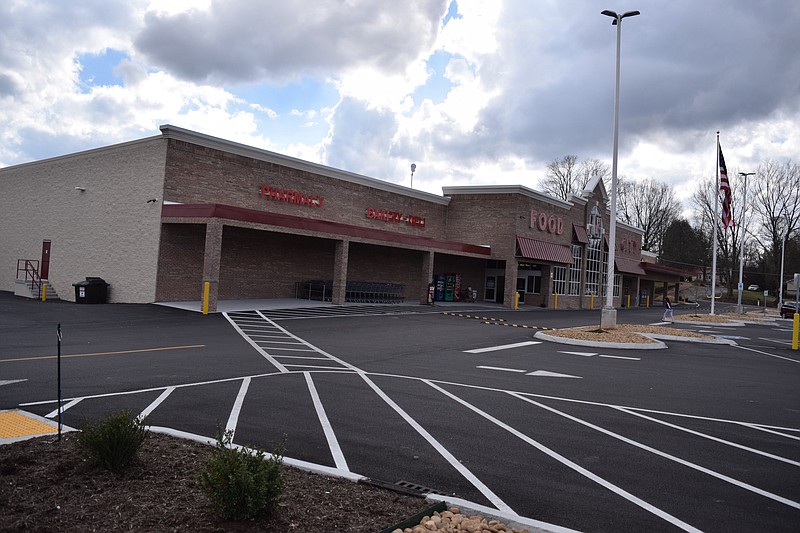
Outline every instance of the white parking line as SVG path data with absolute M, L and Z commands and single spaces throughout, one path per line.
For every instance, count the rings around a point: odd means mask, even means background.
M 415 420 L 397 404 L 368 377 L 363 371 L 357 372 L 371 388 L 436 450 L 455 469 L 471 483 L 499 510 L 516 514 L 507 504 L 479 479 L 437 440 Z M 426 379 L 421 381 L 430 384 Z
M 629 444 L 669 460 L 706 474 L 713 477 L 786 505 L 800 510 L 800 503 L 796 502 L 725 475 L 701 466 L 628 438 L 616 433 L 568 414 L 531 399 L 518 394 L 509 392 L 513 396 L 531 404 L 556 414 Z
M 464 353 L 470 353 L 474 354 L 487 352 L 496 351 L 521 347 L 532 345 L 541 344 L 541 341 L 527 341 L 518 343 L 489 347 L 470 350 L 465 350 Z
M 150 414 L 164 401 L 168 398 L 175 389 L 175 387 L 169 387 L 162 392 L 162 394 L 140 413 L 139 418 L 142 420 L 146 418 Z
M 480 365 L 482 366 L 476 366 L 476 368 L 482 369 L 493 370 L 511 372 L 521 373 L 525 373 L 527 371 L 525 370 L 508 368 L 500 367 L 488 366 L 484 366 Z
M 745 446 L 740 444 L 686 428 L 664 421 L 654 418 L 620 407 L 613 408 L 630 415 L 642 418 L 659 424 L 685 432 L 704 438 L 766 457 L 796 466 L 800 466 L 800 462 L 795 461 L 763 451 Z
M 640 361 L 641 359 L 642 358 L 632 357 L 620 356 L 610 355 L 606 355 L 600 354 L 599 357 L 604 358 L 610 358 L 627 360 L 631 360 Z
M 310 372 L 303 372 L 317 415 L 324 432 L 330 450 L 336 464 L 336 468 L 345 471 L 350 471 L 337 439 L 314 384 Z
M 231 432 L 231 443 L 233 440 L 233 436 L 235 432 L 244 399 L 251 383 L 251 378 L 247 377 L 243 381 L 234 403 L 234 404 L 228 419 L 225 430 Z
M 583 475 L 593 481 L 678 527 L 687 531 L 701 533 L 698 529 L 681 521 L 675 517 L 648 503 L 575 463 L 489 414 L 460 398 L 427 380 L 421 380 L 425 383 L 498 426 L 519 438 L 557 461 Z
M 791 345 L 791 342 L 778 339 L 773 339 L 760 337 L 757 339 L 780 344 Z
M 575 355 L 587 357 L 591 357 L 599 354 L 592 352 L 587 352 L 565 351 L 558 351 L 558 353 L 561 353 L 571 355 Z
M 64 405 L 61 409 L 62 414 L 65 411 L 81 402 L 85 398 L 77 398 Z M 56 409 L 46 415 L 45 414 L 45 418 L 52 418 L 58 415 L 60 409 Z M 25 405 L 24 403 L 20 405 Z
M 776 358 L 796 363 L 800 363 L 800 360 L 790 358 L 754 349 L 739 345 L 734 347 L 750 351 L 765 355 Z

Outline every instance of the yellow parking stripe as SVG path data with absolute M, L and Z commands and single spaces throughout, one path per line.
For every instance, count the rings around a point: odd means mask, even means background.
M 207 345 L 189 345 L 185 346 L 179 346 L 141 349 L 121 351 L 89 353 L 81 354 L 62 355 L 62 358 L 66 358 L 87 357 L 109 355 L 118 355 L 136 353 L 140 353 L 173 350 L 199 348 L 203 348 Z M 17 358 L 7 359 L 0 359 L 0 363 L 8 362 L 31 361 L 36 360 L 53 359 L 57 358 L 57 355 L 50 355 L 46 356 L 37 356 Z
M 30 417 L 24 415 L 18 412 L 10 411 L 0 412 L 0 439 L 16 438 L 55 433 L 58 431 L 57 428 Z

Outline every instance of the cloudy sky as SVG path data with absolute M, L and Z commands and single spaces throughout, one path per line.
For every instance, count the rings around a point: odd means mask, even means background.
M 765 159 L 798 161 L 800 151 L 800 2 L 793 0 L 402 0 L 5 0 L 0 3 L 0 167 L 159 134 L 158 125 L 170 124 L 408 186 L 411 162 L 417 164 L 413 187 L 438 194 L 447 185 L 516 184 L 537 188 L 548 161 L 568 155 L 611 161 L 616 30 L 601 10 L 642 12 L 623 22 L 619 173 L 631 179 L 654 178 L 674 185 L 679 199 L 687 198 L 697 180 L 715 175 L 715 134 L 718 129 L 729 170 L 752 170 Z

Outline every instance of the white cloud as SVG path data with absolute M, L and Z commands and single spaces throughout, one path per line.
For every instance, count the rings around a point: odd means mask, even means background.
M 527 2 L 523 0 L 460 0 L 456 17 L 441 21 L 450 6 L 448 0 L 389 3 L 379 0 L 320 0 L 312 10 L 306 4 L 235 0 L 105 0 L 43 1 L 36 3 L 0 3 L 0 165 L 8 165 L 158 133 L 157 125 L 168 123 L 403 184 L 409 183 L 411 162 L 418 164 L 413 186 L 439 194 L 442 184 L 517 183 L 533 187 L 550 160 L 569 154 L 611 161 L 615 30 L 593 0 Z M 728 164 L 749 170 L 765 159 L 796 159 L 800 146 L 800 37 L 800 5 L 790 2 L 709 0 L 701 6 L 690 0 L 652 0 L 624 27 L 620 127 L 620 174 L 632 179 L 653 178 L 677 185 L 682 199 L 694 181 L 714 174 L 715 131 L 720 130 Z M 97 63 L 115 57 L 105 72 L 92 71 L 89 56 Z M 101 84 L 113 74 L 115 84 Z

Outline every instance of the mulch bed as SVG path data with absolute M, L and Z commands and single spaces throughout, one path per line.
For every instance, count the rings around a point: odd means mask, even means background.
M 325 532 L 376 532 L 393 525 L 430 506 L 424 499 L 336 478 L 313 474 L 283 465 L 286 487 L 278 510 L 272 516 L 245 522 L 221 521 L 214 516 L 209 501 L 201 491 L 198 479 L 211 452 L 211 446 L 163 435 L 151 433 L 140 450 L 138 460 L 119 476 L 89 466 L 77 450 L 75 434 L 64 434 L 61 442 L 50 436 L 0 446 L 0 531 L 183 531 L 200 532 L 299 531 L 310 533 Z

